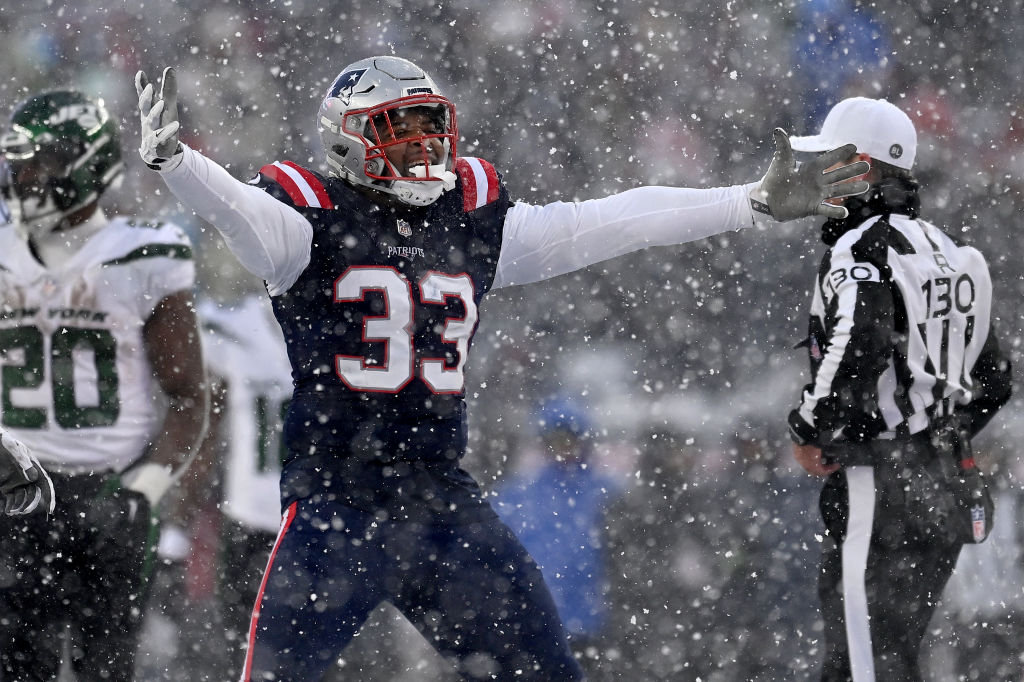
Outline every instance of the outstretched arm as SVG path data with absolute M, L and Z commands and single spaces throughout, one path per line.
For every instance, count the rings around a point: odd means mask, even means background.
M 830 198 L 860 194 L 868 189 L 868 183 L 852 179 L 870 170 L 867 162 L 844 163 L 857 152 L 852 144 L 822 154 L 803 165 L 795 163 L 788 136 L 779 128 L 774 133 L 776 151 L 765 177 L 757 183 L 723 188 L 695 189 L 652 186 L 637 188 L 601 199 L 572 203 L 560 202 L 539 206 L 517 203 L 506 213 L 501 250 L 493 288 L 529 283 L 556 276 L 650 246 L 678 244 L 753 225 L 757 213 L 782 221 L 815 215 L 836 218 L 845 217 L 845 207 L 824 203 Z
M 747 194 L 757 186 L 753 185 L 708 189 L 691 189 L 653 186 L 636 188 L 605 198 L 580 202 L 557 202 L 541 206 L 516 203 L 506 214 L 498 265 L 493 287 L 525 284 L 553 277 L 647 247 L 688 242 L 730 230 L 737 230 L 754 224 Z
M 247 270 L 266 281 L 271 295 L 282 293 L 292 285 L 308 264 L 313 231 L 309 222 L 293 208 L 280 202 L 259 188 L 237 180 L 218 164 L 179 142 L 176 103 L 176 78 L 172 67 L 164 70 L 159 95 L 141 70 L 136 76 L 142 132 L 140 153 L 146 164 L 159 172 L 170 190 L 179 200 L 217 228 L 228 247 Z
M 169 400 L 169 406 L 161 429 L 155 437 L 144 462 L 128 470 L 121 477 L 126 487 L 144 494 L 153 507 L 189 466 L 206 434 L 209 394 L 202 358 L 200 337 L 191 295 L 187 290 L 168 295 L 158 304 L 144 326 L 144 344 L 155 378 Z

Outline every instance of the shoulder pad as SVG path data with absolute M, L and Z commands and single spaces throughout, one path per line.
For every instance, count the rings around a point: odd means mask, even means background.
M 274 181 L 283 189 L 296 207 L 304 207 L 332 209 L 334 205 L 321 181 L 317 175 L 293 162 L 285 161 L 265 165 L 258 171 L 261 175 Z
M 466 213 L 471 212 L 497 200 L 499 196 L 500 185 L 498 175 L 493 166 L 485 160 L 472 157 L 459 157 L 456 162 L 456 171 L 461 181 L 463 196 L 463 206 Z
M 124 216 L 119 215 L 111 218 L 109 228 L 119 231 L 120 235 L 119 239 L 125 243 L 143 244 L 148 243 L 179 243 L 191 246 L 191 239 L 183 228 L 174 223 L 161 220 Z
M 144 259 L 166 257 L 183 260 L 192 260 L 191 240 L 185 231 L 174 223 L 158 222 L 149 222 L 117 215 L 112 219 L 105 233 L 106 242 L 103 246 L 103 265 L 121 265 Z
M 118 222 L 122 222 L 124 227 L 158 231 L 162 229 L 164 226 L 170 224 L 160 220 L 130 217 L 118 216 L 112 219 L 110 223 Z

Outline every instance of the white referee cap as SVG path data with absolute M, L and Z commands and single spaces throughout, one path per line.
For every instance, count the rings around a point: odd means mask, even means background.
M 819 134 L 811 136 L 790 137 L 793 150 L 804 152 L 821 152 L 830 150 L 849 143 L 855 144 L 859 153 L 868 154 L 871 158 L 908 170 L 912 168 L 916 156 L 917 136 L 915 128 L 908 115 L 887 100 L 854 97 L 840 101 L 828 113 Z

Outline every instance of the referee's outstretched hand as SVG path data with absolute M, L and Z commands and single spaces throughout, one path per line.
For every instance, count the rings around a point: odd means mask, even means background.
M 776 128 L 773 132 L 776 150 L 768 170 L 752 197 L 755 201 L 755 209 L 763 211 L 767 207 L 767 213 L 778 222 L 816 215 L 832 218 L 843 219 L 849 214 L 844 206 L 825 203 L 828 199 L 856 195 L 867 191 L 870 185 L 864 180 L 850 180 L 868 172 L 870 165 L 864 161 L 844 163 L 858 152 L 855 145 L 848 144 L 820 154 L 809 162 L 799 164 L 795 161 L 788 134 L 781 128 Z

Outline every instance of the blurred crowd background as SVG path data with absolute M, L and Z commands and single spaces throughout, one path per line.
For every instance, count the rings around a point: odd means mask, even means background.
M 206 226 L 181 208 L 138 158 L 134 73 L 143 68 L 154 80 L 165 65 L 178 68 L 183 138 L 244 179 L 274 159 L 322 167 L 313 117 L 325 89 L 346 64 L 372 54 L 396 54 L 424 66 L 457 105 L 460 154 L 486 158 L 498 168 L 515 199 L 533 203 L 598 197 L 644 184 L 712 186 L 758 180 L 772 156 L 771 129 L 810 135 L 833 103 L 852 94 L 887 98 L 912 115 L 920 134 L 917 167 L 925 216 L 988 254 L 995 279 L 996 327 L 1020 368 L 1024 285 L 1020 240 L 1024 182 L 1024 81 L 1018 76 L 1024 0 L 892 3 L 845 0 L 795 0 L 706 3 L 696 0 L 534 0 L 518 3 L 276 0 L 103 1 L 6 0 L 0 8 L 0 104 L 5 112 L 35 91 L 69 85 L 102 98 L 119 117 L 130 172 L 107 210 L 174 220 L 189 229 L 198 247 L 202 294 L 226 303 L 255 286 Z M 491 491 L 542 466 L 547 455 L 538 421 L 540 405 L 553 396 L 569 396 L 588 412 L 590 465 L 618 482 L 591 534 L 609 566 L 601 585 L 607 607 L 598 628 L 581 638 L 593 679 L 803 679 L 814 675 L 820 643 L 814 588 L 819 526 L 815 483 L 792 465 L 783 421 L 804 380 L 807 359 L 793 346 L 804 337 L 811 282 L 821 250 L 817 222 L 808 220 L 639 253 L 536 285 L 492 293 L 485 301 L 468 373 L 472 447 L 466 465 Z M 1016 445 L 1024 434 L 1020 400 L 1015 399 L 978 443 L 999 490 L 1005 537 L 970 550 L 933 633 L 928 666 L 935 679 L 1020 679 L 1023 605 L 1019 499 L 1023 470 Z M 386 610 L 340 666 L 337 679 L 442 679 L 444 667 Z M 200 647 L 180 619 L 159 620 L 204 595 L 202 580 L 185 590 L 168 589 L 154 619 L 148 675 L 167 675 L 166 657 Z

